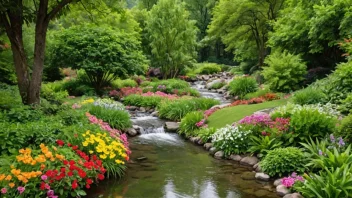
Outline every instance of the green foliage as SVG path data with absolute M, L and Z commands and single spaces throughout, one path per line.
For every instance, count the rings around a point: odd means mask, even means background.
M 185 4 L 180 2 L 179 0 L 159 0 L 157 4 L 150 10 L 146 25 L 147 36 L 151 50 L 151 65 L 154 67 L 160 67 L 162 72 L 163 78 L 176 77 L 187 65 L 191 65 L 196 55 L 195 46 L 196 48 L 196 38 L 197 30 L 195 25 L 195 21 L 189 20 L 189 13 L 185 8 Z
M 249 142 L 252 131 L 249 131 L 244 129 L 240 127 L 235 127 L 228 125 L 226 127 L 218 129 L 213 135 L 212 138 L 212 142 L 214 147 L 220 150 L 224 151 L 225 155 L 230 156 L 228 155 L 235 154 L 241 154 L 246 153 L 249 147 Z
M 159 113 L 160 118 L 163 118 L 176 121 L 181 119 L 188 113 L 194 111 L 202 110 L 206 110 L 215 105 L 219 105 L 219 101 L 213 99 L 205 98 L 186 98 L 188 99 L 183 99 L 172 101 L 164 101 L 160 103 L 158 107 Z
M 267 155 L 265 157 L 260 163 L 260 165 L 263 171 L 264 172 L 271 176 L 284 176 L 282 175 L 293 173 L 291 172 L 303 173 L 305 169 L 304 166 L 306 159 L 301 149 L 293 147 L 289 147 L 285 148 L 279 148 L 269 151 Z
M 352 93 L 349 93 L 346 98 L 346 99 L 343 100 L 339 106 L 339 110 L 344 114 L 352 113 Z
M 225 86 L 227 84 L 224 82 L 218 82 L 214 83 L 210 88 L 213 89 L 219 89 Z
M 18 88 L 13 86 L 9 86 L 4 84 L 0 84 L 0 99 L 1 97 L 0 104 L 0 110 L 3 109 L 3 110 L 6 109 L 8 110 L 17 106 L 21 106 L 21 99 L 19 93 Z
M 169 79 L 167 80 L 163 80 L 152 82 L 150 82 L 146 81 L 141 84 L 141 87 L 144 87 L 145 92 L 150 91 L 154 92 L 159 91 L 166 93 L 172 94 L 183 95 L 199 96 L 199 92 L 197 90 L 190 88 L 190 86 L 188 82 L 182 80 L 176 79 Z
M 197 136 L 199 136 L 202 140 L 204 142 L 209 142 L 211 139 L 213 135 L 216 131 L 216 128 L 208 127 L 206 128 L 202 128 L 197 131 L 196 132 Z
M 293 97 L 293 102 L 296 104 L 302 105 L 309 104 L 313 104 L 322 103 L 326 102 L 327 97 L 326 96 L 321 90 L 318 90 L 311 87 L 309 87 L 295 93 Z
M 67 91 L 63 89 L 63 85 L 62 81 L 55 81 L 57 82 L 47 83 L 42 85 L 41 90 L 41 97 L 42 97 L 50 102 L 54 103 L 58 103 L 58 104 L 62 103 L 64 99 L 68 97 L 68 93 Z
M 258 154 L 258 157 L 265 157 L 268 153 L 270 151 L 280 147 L 284 143 L 279 140 L 274 138 L 270 138 L 269 136 L 261 136 L 259 137 L 253 136 L 250 137 L 251 140 L 249 144 L 250 144 L 248 151 L 249 152 L 253 154 Z
M 294 132 L 292 136 L 295 140 L 291 139 L 290 142 L 294 141 L 295 142 L 307 142 L 311 138 L 323 138 L 327 135 L 335 132 L 336 128 L 337 119 L 325 113 L 322 113 L 315 109 L 304 108 L 294 112 L 291 117 L 290 126 L 293 132 Z
M 131 79 L 127 79 L 123 80 L 119 79 L 117 79 L 111 82 L 112 88 L 117 89 L 127 87 L 137 87 L 138 85 L 136 81 Z
M 20 107 L 16 107 L 4 112 L 5 117 L 8 122 L 15 123 L 19 122 L 20 123 L 24 123 L 34 121 L 36 121 L 42 118 L 42 116 L 43 116 L 41 111 L 33 107 L 29 106 L 18 106 Z
M 330 198 L 351 197 L 352 191 L 351 184 L 352 186 L 352 169 L 350 164 L 346 164 L 341 167 L 331 170 L 327 167 L 321 171 L 317 174 L 313 174 L 305 176 L 305 182 L 300 184 L 299 186 L 294 186 L 296 191 L 300 192 L 304 197 L 311 198 Z
M 53 56 L 52 63 L 60 67 L 66 67 L 70 66 L 74 69 L 83 69 L 97 92 L 104 86 L 106 86 L 117 77 L 124 77 L 131 74 L 142 73 L 146 62 L 144 56 L 140 50 L 140 44 L 137 38 L 132 34 L 128 34 L 122 31 L 114 31 L 104 27 L 87 27 L 72 27 L 62 32 L 58 37 L 58 41 L 53 51 Z
M 207 75 L 217 73 L 222 71 L 221 66 L 215 63 L 199 63 L 195 66 L 197 69 L 195 71 L 196 74 L 205 74 Z
M 38 107 L 40 111 L 44 113 L 46 115 L 56 115 L 58 112 L 66 110 L 70 107 L 67 105 L 53 104 L 42 98 L 41 101 L 40 106 Z
M 243 75 L 243 73 L 242 69 L 238 66 L 231 68 L 231 70 L 229 72 L 233 75 Z
M 90 96 L 94 96 L 95 94 L 95 90 L 91 86 L 86 84 L 85 82 L 78 78 L 79 79 L 73 79 L 65 81 L 64 80 L 63 89 L 65 90 L 72 96 L 84 96 L 82 95 Z
M 299 55 L 295 55 L 287 52 L 281 53 L 275 52 L 277 53 L 272 54 L 265 59 L 265 63 L 269 66 L 264 68 L 262 73 L 264 77 L 266 82 L 270 86 L 270 90 L 287 92 L 289 91 L 298 89 L 300 84 L 304 80 L 304 76 L 307 72 L 306 73 L 307 68 L 305 63 L 301 59 Z
M 340 127 L 339 125 L 338 130 L 337 134 L 341 136 L 349 142 L 352 140 L 352 114 L 350 114 L 342 119 L 341 122 Z
M 132 125 L 128 112 L 119 110 L 109 109 L 99 106 L 91 106 L 90 110 L 88 111 L 93 115 L 94 115 L 98 118 L 103 120 L 105 122 L 109 123 L 109 125 L 113 128 L 120 130 L 126 129 L 131 127 Z
M 143 96 L 135 94 L 133 94 L 124 98 L 123 103 L 126 105 L 130 106 L 145 107 L 150 107 L 154 108 L 159 105 L 159 104 L 163 99 L 162 97 L 158 96 Z
M 237 96 L 241 99 L 242 99 L 246 94 L 254 92 L 258 89 L 258 85 L 254 79 L 250 77 L 239 77 L 241 78 L 236 78 L 229 83 L 229 90 L 231 94 Z
M 179 131 L 180 134 L 184 134 L 186 137 L 195 136 L 196 134 L 195 132 L 199 127 L 195 125 L 204 118 L 203 112 L 201 111 L 195 111 L 193 112 L 187 113 L 181 120 Z
M 263 89 L 260 89 L 255 92 L 246 94 L 244 97 L 244 99 L 249 100 L 249 99 L 261 97 L 265 95 L 266 94 L 271 93 L 271 90 L 267 88 Z

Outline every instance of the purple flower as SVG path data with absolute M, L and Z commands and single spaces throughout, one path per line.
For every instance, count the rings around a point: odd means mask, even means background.
M 338 145 L 341 147 L 345 145 L 345 143 L 342 138 L 341 136 L 339 139 Z
M 297 177 L 297 173 L 295 172 L 294 171 L 291 175 L 291 177 L 296 178 Z
M 331 142 L 334 143 L 335 141 L 335 136 L 334 138 L 333 134 L 331 134 L 330 137 Z
M 7 193 L 7 189 L 6 188 L 2 188 L 1 191 L 2 194 L 6 194 Z
M 286 177 L 281 180 L 283 185 L 288 188 L 293 186 L 295 182 L 295 179 L 291 177 Z
M 54 196 L 54 190 L 50 190 L 47 192 L 47 196 L 50 197 Z
M 47 176 L 46 175 L 42 175 L 41 178 L 43 181 L 47 180 Z
M 25 190 L 25 187 L 19 186 L 17 189 L 21 195 Z
M 296 180 L 303 182 L 304 182 L 304 178 L 302 176 L 298 176 L 297 175 Z
M 323 153 L 320 149 L 319 151 L 319 155 L 322 156 L 323 154 Z

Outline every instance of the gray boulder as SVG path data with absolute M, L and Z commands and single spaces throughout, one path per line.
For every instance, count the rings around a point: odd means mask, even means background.
M 289 189 L 287 188 L 283 185 L 279 185 L 276 187 L 276 191 L 279 196 L 284 196 L 290 193 Z
M 180 123 L 176 122 L 165 122 L 165 123 L 164 127 L 166 131 L 171 132 L 176 132 L 179 128 Z
M 239 162 L 241 161 L 242 157 L 239 155 L 235 155 L 233 154 L 229 156 L 229 159 Z
M 212 143 L 205 143 L 204 146 L 205 149 L 208 150 L 212 147 Z
M 224 155 L 224 152 L 222 151 L 218 151 L 214 154 L 214 158 L 219 159 L 223 159 Z
M 264 173 L 256 173 L 255 176 L 256 179 L 263 181 L 269 181 L 270 180 L 270 176 Z
M 212 147 L 209 149 L 209 153 L 212 155 L 214 155 L 218 150 L 214 147 Z
M 274 182 L 274 186 L 278 186 L 282 184 L 282 179 L 280 178 L 281 179 L 276 179 Z
M 138 134 L 136 130 L 133 128 L 129 128 L 124 131 L 130 136 L 133 137 L 137 135 Z
M 151 116 L 156 117 L 158 117 L 159 113 L 158 111 L 155 111 L 151 113 Z
M 242 158 L 240 162 L 241 165 L 253 166 L 259 162 L 258 158 L 253 156 L 249 156 Z
M 297 193 L 293 193 L 291 194 L 287 194 L 282 198 L 303 198 L 303 196 L 301 194 Z

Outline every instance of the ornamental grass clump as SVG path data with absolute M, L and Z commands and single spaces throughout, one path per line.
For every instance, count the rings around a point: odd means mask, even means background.
M 247 130 L 242 129 L 244 128 L 227 125 L 226 127 L 217 130 L 212 136 L 212 142 L 214 147 L 220 150 L 224 151 L 225 155 L 238 154 L 246 153 L 249 147 L 249 138 L 252 132 L 253 131 Z
M 202 111 L 194 111 L 194 112 L 187 113 L 185 117 L 184 116 L 181 120 L 179 132 L 181 134 L 183 134 L 188 137 L 196 135 L 195 132 L 198 128 L 199 129 L 204 126 L 205 122 L 204 118 L 203 113 Z

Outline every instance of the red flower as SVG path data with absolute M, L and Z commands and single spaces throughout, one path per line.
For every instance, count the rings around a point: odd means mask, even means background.
M 62 140 L 57 140 L 56 142 L 59 146 L 63 146 L 64 145 L 64 141 Z
M 70 147 L 72 146 L 70 143 L 66 144 Z
M 66 174 L 70 177 L 73 176 L 73 172 L 71 171 L 70 171 Z
M 88 178 L 86 181 L 88 185 L 89 183 L 89 185 L 93 183 L 93 180 Z
M 86 172 L 82 170 L 81 169 L 78 173 L 78 174 L 81 178 L 85 178 L 86 176 Z
M 45 190 L 45 187 L 46 183 L 45 182 L 41 182 L 40 187 L 41 190 Z
M 65 173 L 66 172 L 66 168 L 62 167 L 60 170 L 61 173 Z
M 86 188 L 89 189 L 90 187 L 90 185 L 88 184 L 86 184 Z
M 76 189 L 78 187 L 77 180 L 74 180 L 72 183 L 72 189 Z
M 78 146 L 76 145 L 74 146 L 72 146 L 73 151 L 74 150 L 77 150 L 78 148 Z
M 70 163 L 66 160 L 64 160 L 63 163 L 64 165 L 68 165 Z
M 98 174 L 98 179 L 100 180 L 104 180 L 105 176 L 102 174 Z

